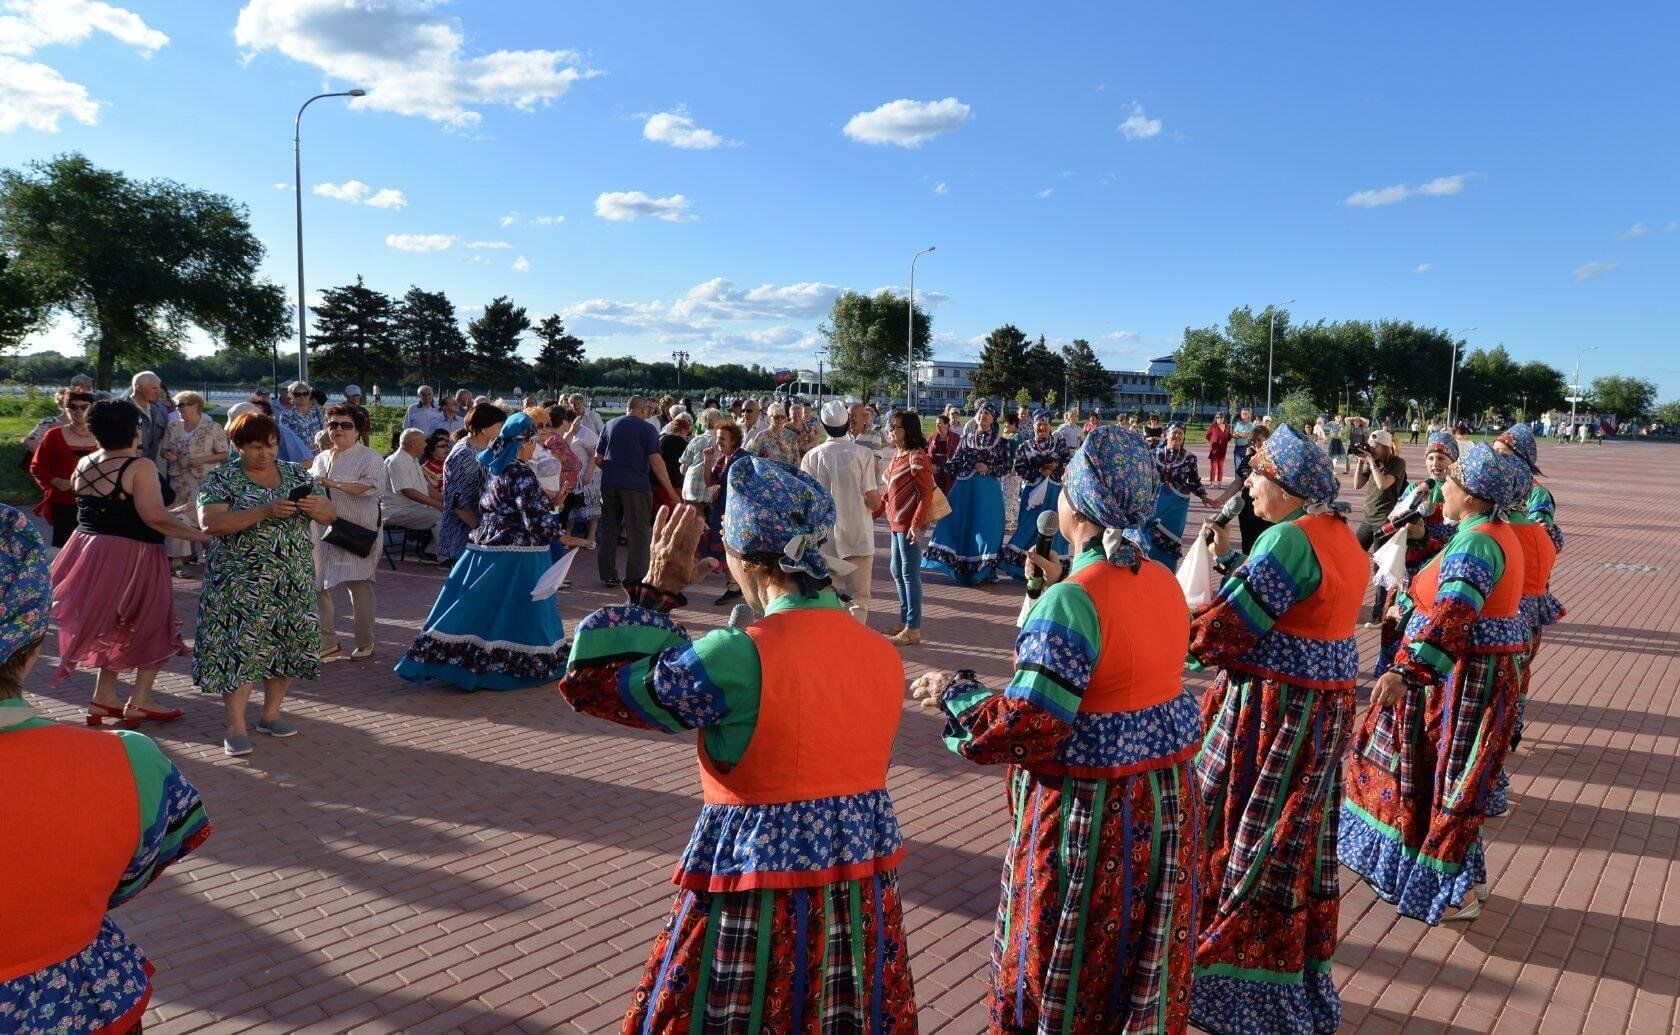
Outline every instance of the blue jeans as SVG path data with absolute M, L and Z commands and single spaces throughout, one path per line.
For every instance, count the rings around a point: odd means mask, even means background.
M 894 531 L 892 535 L 890 570 L 897 591 L 902 621 L 908 629 L 919 629 L 921 622 L 922 596 L 921 563 L 923 545 L 920 539 L 913 543 L 909 542 L 906 533 Z

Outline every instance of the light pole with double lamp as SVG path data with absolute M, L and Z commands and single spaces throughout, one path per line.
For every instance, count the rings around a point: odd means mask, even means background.
M 1452 336 L 1452 361 L 1449 376 L 1449 390 L 1446 408 L 1446 417 L 1447 431 L 1451 432 L 1455 425 L 1453 419 L 1453 400 L 1458 352 L 1458 335 L 1465 335 L 1479 329 L 1476 325 L 1461 330 Z
M 1570 437 L 1576 437 L 1577 419 L 1577 406 L 1581 396 L 1581 362 L 1585 353 L 1598 350 L 1598 346 L 1590 346 L 1579 350 L 1577 354 L 1577 362 L 1575 366 L 1573 392 L 1570 399 L 1571 406 Z
M 909 291 L 907 308 L 908 316 L 906 386 L 906 409 L 914 410 L 916 404 L 914 378 L 914 278 L 916 261 L 923 255 L 935 251 L 937 246 L 929 246 L 914 255 L 910 266 Z
M 1275 339 L 1275 319 L 1278 306 L 1292 304 L 1297 300 L 1291 299 L 1269 306 L 1268 361 L 1268 377 L 1266 410 L 1268 415 L 1272 413 L 1273 391 L 1273 363 Z
M 294 156 L 297 260 L 298 266 L 298 317 L 299 331 L 298 380 L 307 382 L 308 378 L 307 344 L 306 336 L 307 308 L 305 298 L 302 213 L 301 148 L 301 119 L 308 106 L 318 100 L 330 97 L 365 97 L 366 91 L 360 87 L 346 91 L 323 93 L 310 98 L 298 110 L 294 126 Z

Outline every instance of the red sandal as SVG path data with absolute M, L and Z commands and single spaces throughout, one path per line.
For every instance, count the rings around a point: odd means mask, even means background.
M 86 717 L 86 724 L 91 727 L 101 727 L 105 719 L 109 718 L 122 723 L 124 716 L 124 708 L 120 706 L 108 706 L 95 702 L 91 702 Z
M 130 729 L 137 728 L 142 721 L 151 721 L 161 723 L 174 721 L 184 716 L 184 711 L 180 709 L 153 709 L 143 708 L 130 704 L 126 711 L 138 713 L 137 717 L 125 714 L 121 724 Z

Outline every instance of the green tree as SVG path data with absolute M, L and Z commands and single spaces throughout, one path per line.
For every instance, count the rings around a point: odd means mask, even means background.
M 10 257 L 0 251 L 0 354 L 19 348 L 24 340 L 44 323 L 45 307 L 36 286 L 16 271 Z
M 264 350 L 287 333 L 289 316 L 281 288 L 256 276 L 265 250 L 250 228 L 244 207 L 221 195 L 195 190 L 170 180 L 133 181 L 121 173 L 97 168 L 80 154 L 70 154 L 0 173 L 0 250 L 13 257 L 17 274 L 34 289 L 42 313 L 67 312 L 83 326 L 93 347 L 96 384 L 109 389 L 118 359 L 148 359 L 178 354 L 189 324 L 198 326 L 229 349 Z
M 1111 404 L 1114 392 L 1114 377 L 1102 364 L 1088 340 L 1077 337 L 1061 351 L 1065 367 L 1065 381 L 1070 403 L 1085 400 L 1102 407 Z
M 1516 383 L 1513 387 L 1516 391 L 1518 405 L 1526 409 L 1525 416 L 1542 413 L 1548 410 L 1564 406 L 1566 397 L 1569 393 L 1566 377 L 1563 372 L 1541 361 L 1530 361 L 1519 365 Z
M 522 336 L 532 327 L 526 309 L 515 305 L 505 296 L 498 296 L 485 307 L 483 314 L 468 324 L 468 335 L 472 345 L 471 365 L 478 379 L 493 383 L 518 380 L 529 374 L 529 367 L 516 355 Z
M 1654 407 L 1650 415 L 1654 421 L 1668 425 L 1675 425 L 1680 424 L 1680 400 L 1672 400 Z
M 1064 358 L 1059 352 L 1048 348 L 1046 337 L 1042 335 L 1026 352 L 1026 373 L 1023 387 L 1028 391 L 1030 398 L 1043 399 L 1048 391 L 1063 384 L 1066 367 Z
M 828 343 L 827 354 L 833 373 L 831 382 L 841 389 L 870 396 L 890 383 L 905 383 L 908 325 L 910 319 L 907 300 L 887 290 L 870 297 L 855 291 L 844 291 L 834 302 L 828 320 L 818 328 Z M 917 360 L 931 359 L 931 319 L 918 304 L 914 311 L 914 355 Z
M 1622 419 L 1635 419 L 1643 417 L 1651 408 L 1656 401 L 1657 389 L 1656 383 L 1648 379 L 1618 375 L 1607 375 L 1594 379 L 1589 390 L 1589 395 L 1595 410 L 1613 414 Z
M 1296 389 L 1276 402 L 1277 415 L 1283 422 L 1292 425 L 1298 432 L 1311 428 L 1320 414 L 1321 409 L 1310 393 L 1303 389 Z
M 366 286 L 359 274 L 354 284 L 331 288 L 323 292 L 321 304 L 310 308 L 315 318 L 315 332 L 310 335 L 311 369 L 321 378 L 353 381 L 365 389 L 378 377 L 388 377 L 398 370 L 401 363 L 395 331 L 396 305 L 388 295 Z
M 1059 390 L 1055 388 L 1051 388 L 1046 392 L 1044 401 L 1045 407 L 1049 410 L 1054 411 L 1058 405 L 1059 399 Z
M 1163 378 L 1161 384 L 1175 401 L 1197 398 L 1227 402 L 1231 399 L 1231 370 L 1232 348 L 1230 343 L 1216 327 L 1198 328 L 1185 327 L 1180 345 L 1173 352 L 1174 370 Z
M 970 378 L 977 395 L 984 397 L 996 397 L 1000 400 L 1011 397 L 1018 388 L 1024 387 L 1027 370 L 1027 336 L 1013 324 L 1006 324 L 990 332 L 982 347 L 978 367 Z
M 538 353 L 532 366 L 539 383 L 556 389 L 569 383 L 581 369 L 584 356 L 584 341 L 567 332 L 559 315 L 552 314 L 537 323 L 533 329 L 540 342 Z M 696 368 L 690 367 L 691 375 Z
M 460 327 L 454 305 L 443 291 L 427 291 L 412 285 L 401 301 L 395 305 L 393 329 L 396 347 L 402 361 L 405 382 L 434 384 L 444 376 L 457 377 L 459 358 L 466 352 L 468 343 Z

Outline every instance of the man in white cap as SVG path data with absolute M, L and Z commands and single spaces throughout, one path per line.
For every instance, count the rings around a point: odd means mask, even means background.
M 370 445 L 371 417 L 363 403 L 363 392 L 356 384 L 347 384 L 343 392 L 346 404 L 355 408 L 358 412 L 359 419 L 357 423 L 362 430 L 360 436 L 364 445 Z
M 836 510 L 835 527 L 831 541 L 835 554 L 855 567 L 849 574 L 833 576 L 835 589 L 848 600 L 848 610 L 858 621 L 867 623 L 875 548 L 873 515 L 881 500 L 873 450 L 848 438 L 854 414 L 846 404 L 836 399 L 822 405 L 820 420 L 829 438 L 805 455 L 799 467 L 822 485 L 834 499 Z

